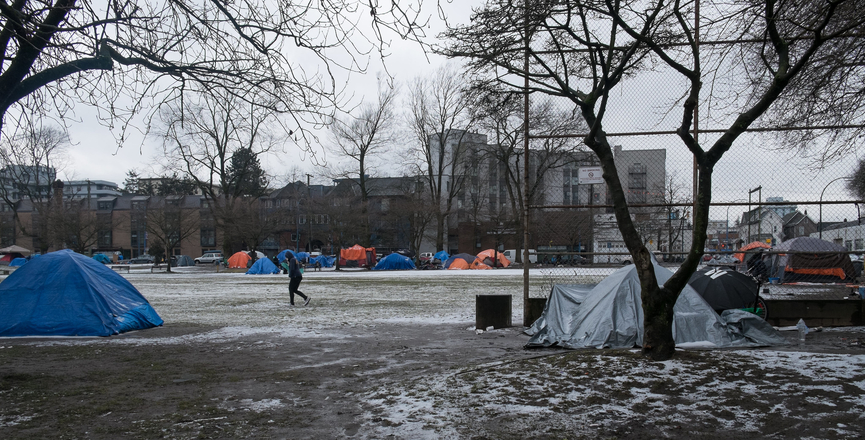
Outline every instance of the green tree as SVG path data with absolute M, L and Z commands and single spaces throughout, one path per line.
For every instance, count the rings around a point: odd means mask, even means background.
M 859 161 L 857 166 L 847 183 L 847 188 L 853 196 L 860 200 L 865 200 L 865 158 Z
M 237 150 L 232 154 L 229 163 L 227 173 L 227 179 L 230 185 L 237 188 L 236 193 L 241 196 L 261 197 L 266 194 L 268 187 L 268 178 L 265 172 L 261 167 L 258 155 L 251 147 L 245 147 Z

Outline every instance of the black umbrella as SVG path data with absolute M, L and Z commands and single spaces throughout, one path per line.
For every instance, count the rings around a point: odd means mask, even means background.
M 697 291 L 714 310 L 738 309 L 752 307 L 758 294 L 759 286 L 753 278 L 745 274 L 730 269 L 719 267 L 707 267 L 694 273 L 689 281 L 689 285 Z

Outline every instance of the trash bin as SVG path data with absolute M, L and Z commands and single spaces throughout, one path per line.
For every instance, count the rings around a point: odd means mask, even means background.
M 476 295 L 476 329 L 485 329 L 489 327 L 498 328 L 511 327 L 512 307 L 512 295 Z
M 537 319 L 541 317 L 546 306 L 547 298 L 528 298 L 528 313 L 526 321 L 525 319 L 526 326 L 531 326 Z

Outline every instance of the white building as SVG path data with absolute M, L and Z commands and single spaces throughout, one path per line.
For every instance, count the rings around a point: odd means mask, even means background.
M 102 180 L 88 180 L 69 181 L 64 183 L 64 195 L 74 198 L 88 198 L 115 197 L 120 196 L 122 192 L 116 183 Z

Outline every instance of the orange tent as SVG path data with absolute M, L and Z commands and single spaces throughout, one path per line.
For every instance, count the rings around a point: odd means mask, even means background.
M 497 252 L 493 249 L 487 249 L 476 255 L 480 260 L 484 262 L 489 259 L 491 264 L 497 257 L 498 261 L 496 265 L 498 267 L 508 267 L 512 262 L 506 258 L 502 252 Z
M 763 248 L 767 249 L 772 247 L 767 243 L 759 241 L 754 241 L 744 246 L 738 250 L 739 252 L 733 254 L 733 257 L 737 259 L 741 263 L 745 263 L 745 251 L 759 248 Z
M 491 267 L 483 263 L 480 257 L 464 253 L 451 256 L 444 264 L 445 267 L 450 270 L 488 269 L 491 269 Z
M 471 265 L 470 263 L 470 269 L 480 270 L 491 269 L 492 269 L 492 267 L 482 262 L 481 258 L 477 258 Z
M 340 250 L 339 266 L 346 267 L 360 267 L 371 266 L 376 263 L 376 253 L 375 248 L 365 248 L 356 244 L 352 247 Z
M 469 263 L 462 259 L 454 259 L 448 267 L 449 270 L 467 270 L 471 268 Z
M 251 258 L 247 252 L 239 251 L 231 256 L 228 260 L 228 268 L 247 268 L 247 265 Z

